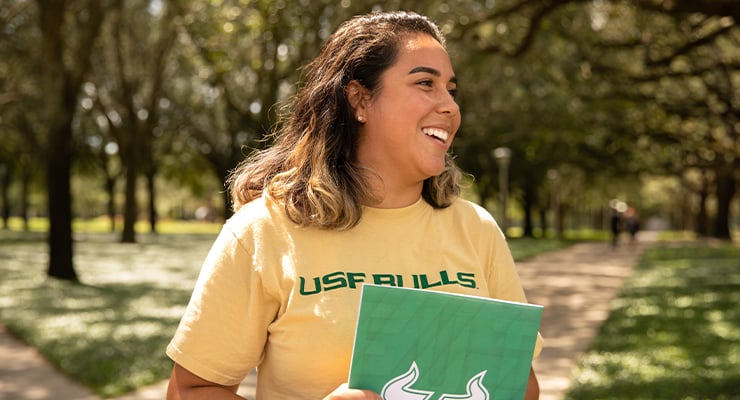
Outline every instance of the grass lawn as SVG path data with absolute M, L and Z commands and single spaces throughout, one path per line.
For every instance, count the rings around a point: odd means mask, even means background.
M 694 247 L 661 247 L 648 250 L 614 303 L 609 317 L 594 342 L 577 367 L 571 389 L 565 398 L 573 400 L 615 399 L 686 400 L 710 399 L 715 400 L 740 399 L 740 247 L 726 245 Z
M 219 225 L 169 222 L 160 223 L 160 235 L 139 234 L 137 244 L 118 244 L 119 235 L 106 233 L 106 223 L 75 222 L 75 236 L 75 267 L 82 284 L 75 284 L 46 278 L 47 256 L 43 221 L 33 221 L 32 232 L 0 231 L 0 320 L 12 333 L 35 347 L 63 371 L 104 397 L 117 396 L 168 377 L 172 366 L 164 351 L 183 313 L 202 262 L 219 229 Z M 521 259 L 567 245 L 567 241 L 522 239 L 513 239 L 510 243 L 515 259 Z
M 113 397 L 168 377 L 172 364 L 164 354 L 164 347 L 171 337 L 184 310 L 200 267 L 215 234 L 182 234 L 140 235 L 138 244 L 118 244 L 119 236 L 99 233 L 79 235 L 75 246 L 75 263 L 82 285 L 46 278 L 47 250 L 44 234 L 36 232 L 24 233 L 0 230 L 0 320 L 12 333 L 35 347 L 54 364 L 73 378 L 85 384 L 104 397 Z
M 576 239 L 551 239 L 529 238 L 520 237 L 522 238 L 512 238 L 508 239 L 510 249 L 515 260 L 520 261 L 534 256 L 540 254 L 566 247 L 576 242 Z

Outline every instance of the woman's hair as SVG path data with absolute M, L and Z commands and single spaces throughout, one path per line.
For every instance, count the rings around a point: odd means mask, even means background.
M 356 158 L 359 124 L 356 120 L 345 90 L 349 82 L 355 80 L 372 92 L 379 87 L 381 74 L 395 63 L 403 36 L 410 34 L 428 34 L 444 46 L 445 40 L 438 27 L 425 16 L 409 12 L 382 12 L 355 17 L 343 23 L 329 38 L 317 58 L 308 64 L 304 82 L 287 107 L 275 132 L 275 143 L 267 149 L 257 152 L 239 164 L 227 180 L 235 210 L 266 192 L 271 197 L 282 203 L 289 218 L 298 225 L 332 229 L 349 229 L 359 222 L 363 205 L 378 204 L 377 195 L 371 192 L 365 177 L 373 173 L 358 165 Z M 462 174 L 448 153 L 444 172 L 424 182 L 422 196 L 434 208 L 448 207 L 460 191 Z

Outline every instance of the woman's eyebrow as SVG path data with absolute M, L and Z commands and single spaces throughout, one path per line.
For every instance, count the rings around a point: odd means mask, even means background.
M 409 71 L 409 75 L 417 73 L 428 73 L 437 77 L 441 76 L 441 72 L 435 68 L 423 66 L 417 66 L 419 67 L 415 67 Z M 457 83 L 457 79 L 454 75 L 450 80 L 450 82 L 455 83 Z

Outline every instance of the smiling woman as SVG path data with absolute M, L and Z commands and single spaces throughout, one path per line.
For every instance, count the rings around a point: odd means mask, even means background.
M 168 398 L 235 398 L 238 384 L 255 366 L 258 370 L 257 399 L 380 399 L 377 393 L 346 388 L 361 286 L 366 283 L 433 290 L 526 302 L 509 248 L 499 227 L 486 210 L 459 197 L 462 174 L 448 153 L 462 120 L 454 96 L 458 83 L 438 26 L 422 15 L 406 12 L 388 12 L 357 16 L 342 24 L 326 43 L 318 57 L 307 66 L 304 83 L 286 109 L 273 146 L 251 156 L 234 171 L 229 182 L 236 210 L 234 216 L 227 222 L 206 259 L 187 310 L 166 352 L 175 362 Z M 536 377 L 531 373 L 528 400 L 538 397 Z
M 380 198 L 380 202 L 373 205 L 380 208 L 396 208 L 411 205 L 416 201 L 426 179 L 442 174 L 447 166 L 448 151 L 461 122 L 460 111 L 451 93 L 456 89 L 455 77 L 449 57 L 441 43 L 428 34 L 405 34 L 395 63 L 383 73 L 379 86 L 381 90 L 372 91 L 354 79 L 348 86 L 349 101 L 358 118 L 362 117 L 357 148 L 357 163 L 375 174 L 368 176 L 374 191 Z
M 435 153 L 443 156 L 443 168 L 414 177 L 412 193 L 421 186 L 424 199 L 435 208 L 447 207 L 459 193 L 462 174 L 446 152 L 460 123 L 459 111 L 451 95 L 457 87 L 450 60 L 444 47 L 445 40 L 438 28 L 426 18 L 413 13 L 377 13 L 354 18 L 341 26 L 330 38 L 317 58 L 308 65 L 306 78 L 302 88 L 285 110 L 286 118 L 278 131 L 275 145 L 247 160 L 232 174 L 230 184 L 236 207 L 262 196 L 265 188 L 275 200 L 286 201 L 286 210 L 290 219 L 301 225 L 335 229 L 346 229 L 358 224 L 363 206 L 383 207 L 382 202 L 388 203 L 397 194 L 393 188 L 386 190 L 385 185 L 395 185 L 395 172 L 386 169 L 408 168 L 396 149 L 378 134 L 392 135 L 409 127 L 412 120 L 403 118 L 393 119 L 400 125 L 381 124 L 384 118 L 405 116 L 397 106 L 404 106 L 407 100 L 417 104 L 424 92 L 427 103 L 442 100 L 449 116 L 440 115 L 436 117 L 445 120 L 424 126 L 413 125 L 416 134 L 423 128 L 448 133 L 444 151 Z M 395 157 L 385 161 L 380 153 L 387 150 Z M 362 160 L 362 151 L 372 154 L 373 158 Z M 396 140 L 402 146 L 416 146 Z M 440 88 L 447 92 L 441 98 Z

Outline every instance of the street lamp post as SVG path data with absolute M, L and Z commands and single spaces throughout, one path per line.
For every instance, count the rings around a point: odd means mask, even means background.
M 500 204 L 500 222 L 501 228 L 505 235 L 506 235 L 508 227 L 507 212 L 508 190 L 508 171 L 511 158 L 511 149 L 504 147 L 494 148 L 493 154 L 498 166 L 499 172 Z

